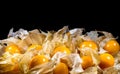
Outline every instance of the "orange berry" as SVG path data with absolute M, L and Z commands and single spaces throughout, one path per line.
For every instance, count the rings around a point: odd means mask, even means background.
M 91 56 L 82 56 L 82 64 L 81 64 L 83 69 L 85 69 L 92 66 L 93 65 L 93 61 Z
M 12 54 L 17 53 L 21 53 L 19 47 L 17 45 L 13 44 L 12 45 L 8 45 L 5 49 L 5 51 L 11 53 Z
M 118 52 L 120 48 L 119 43 L 115 40 L 109 40 L 105 45 L 103 48 L 107 51 L 109 51 L 107 52 L 111 54 L 114 55 Z
M 114 58 L 111 54 L 107 53 L 102 53 L 104 54 L 100 54 L 100 64 L 99 65 L 102 69 L 113 66 L 114 64 Z
M 67 47 L 63 45 L 64 46 L 60 46 L 54 49 L 53 53 L 52 51 L 52 56 L 57 52 L 62 52 L 63 53 L 70 54 L 71 52 Z
M 43 47 L 42 46 L 37 44 L 33 44 L 27 49 L 29 50 L 34 49 L 39 50 Z
M 33 68 L 35 66 L 48 62 L 48 58 L 43 55 L 37 55 L 35 56 L 34 56 L 30 62 L 30 68 Z
M 60 63 L 56 65 L 55 69 L 53 70 L 53 74 L 69 74 L 69 72 L 68 68 L 66 64 L 60 62 Z
M 96 49 L 97 51 L 98 47 L 97 44 L 95 42 L 91 41 L 85 41 L 81 43 L 80 44 L 80 48 L 88 47 L 94 49 Z

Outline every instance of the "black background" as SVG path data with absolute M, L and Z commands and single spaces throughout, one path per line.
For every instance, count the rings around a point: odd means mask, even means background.
M 3 17 L 0 17 L 1 21 L 0 19 L 0 39 L 4 39 L 7 38 L 8 33 L 11 28 L 14 28 L 14 31 L 16 31 L 20 29 L 21 28 L 28 30 L 39 29 L 44 30 L 42 31 L 57 30 L 63 27 L 64 26 L 69 26 L 70 29 L 75 28 L 85 28 L 86 31 L 97 30 L 106 31 L 110 32 L 116 37 L 120 37 L 120 34 L 119 23 L 118 23 L 119 21 L 116 16 L 117 15 L 111 14 L 96 14 L 98 15 L 90 14 L 83 14 L 85 15 L 81 14 L 82 15 L 74 14 L 56 14 L 58 15 L 54 14 L 38 14 L 34 15 L 30 14 L 17 14 L 11 13 L 13 14 L 5 14 L 1 16 Z

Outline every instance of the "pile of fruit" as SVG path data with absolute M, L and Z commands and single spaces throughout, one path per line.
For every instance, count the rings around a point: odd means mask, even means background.
M 40 30 L 36 29 L 29 31 L 22 29 L 17 30 L 19 31 L 13 32 L 13 29 L 11 29 L 6 39 L 0 40 L 0 74 L 119 74 L 120 72 L 120 46 L 115 37 L 110 33 L 105 31 L 92 31 L 84 33 L 83 34 L 84 29 L 82 28 L 77 28 L 69 30 L 70 29 L 66 26 L 61 29 L 57 31 L 52 31 L 44 32 Z

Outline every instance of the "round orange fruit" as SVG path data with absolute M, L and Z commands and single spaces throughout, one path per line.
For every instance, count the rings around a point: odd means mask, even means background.
M 110 67 L 114 65 L 114 58 L 111 54 L 107 53 L 102 53 L 104 54 L 100 54 L 100 64 L 99 65 L 102 69 Z
M 55 69 L 53 70 L 53 74 L 69 74 L 69 71 L 67 65 L 61 62 L 60 63 L 56 65 Z
M 12 45 L 8 45 L 5 49 L 5 51 L 11 53 L 12 54 L 17 53 L 21 53 L 20 49 L 17 45 L 13 44 Z
M 93 65 L 93 61 L 91 56 L 82 56 L 82 63 L 81 64 L 83 69 L 85 69 L 92 66 Z
M 64 45 L 62 46 L 60 46 L 54 49 L 53 53 L 52 51 L 52 56 L 57 52 L 62 52 L 63 53 L 70 54 L 72 52 Z
M 88 47 L 96 50 L 98 49 L 98 47 L 96 43 L 92 41 L 84 41 L 80 43 L 80 48 Z
M 105 45 L 103 48 L 107 51 L 109 51 L 107 52 L 111 54 L 114 55 L 119 51 L 120 47 L 119 43 L 115 40 L 109 40 Z
M 45 63 L 49 61 L 47 57 L 44 56 L 46 55 L 37 55 L 35 56 L 34 56 L 30 62 L 30 68 L 32 68 L 38 65 Z

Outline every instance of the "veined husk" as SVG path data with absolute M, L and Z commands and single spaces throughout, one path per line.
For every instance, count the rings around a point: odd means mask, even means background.
M 0 46 L 0 57 L 2 57 L 2 56 L 5 51 L 4 52 L 5 46 L 1 45 Z
M 18 65 L 19 62 L 21 57 L 22 57 L 22 55 L 17 53 L 12 55 L 13 54 L 8 53 L 10 52 L 5 52 L 1 58 L 0 61 L 0 74 L 5 74 L 9 73 L 18 74 L 20 73 L 19 70 L 16 70 L 14 71 L 15 66 Z
M 118 74 L 120 74 L 120 50 L 117 55 L 115 57 L 115 62 L 114 67 L 118 72 Z
M 28 74 L 53 74 L 53 71 L 55 63 L 54 61 L 50 61 L 50 62 L 45 63 L 37 66 L 31 69 L 30 70 Z
M 4 43 L 8 45 L 10 44 L 14 44 L 18 45 L 21 49 L 22 52 L 25 52 L 28 47 L 32 44 L 37 44 L 42 45 L 44 40 L 46 36 L 42 33 L 38 32 L 40 31 L 36 29 L 31 31 L 28 31 L 21 29 L 20 30 L 14 33 L 15 32 L 9 32 L 11 33 L 7 36 L 11 36 L 8 38 L 0 41 L 1 44 L 5 44 Z
M 52 33 L 53 32 L 48 32 L 48 33 L 44 41 L 42 46 L 43 48 L 43 52 L 46 54 L 50 54 L 51 56 L 51 54 L 54 50 L 55 48 L 62 45 L 66 45 L 66 44 L 68 40 L 68 36 L 65 34 L 67 29 L 69 28 L 66 26 L 56 32 Z
M 103 70 L 103 74 L 119 74 L 120 72 L 119 73 L 117 69 L 113 67 L 108 67 L 110 68 L 105 68 L 107 69 Z
M 23 39 L 18 43 L 16 44 L 25 51 L 26 51 L 26 50 L 29 46 L 33 44 L 37 44 L 42 45 L 45 38 L 45 35 L 41 33 L 36 29 L 28 32 L 30 33 Z
M 103 47 L 105 42 L 110 39 L 117 39 L 113 37 L 111 33 L 102 31 L 95 31 L 87 32 L 86 36 L 82 34 L 83 30 L 82 28 L 77 28 L 70 30 L 69 31 L 67 26 L 64 27 L 56 32 L 54 31 L 55 32 L 48 31 L 47 33 L 37 30 L 37 29 L 30 31 L 25 30 L 21 29 L 19 31 L 15 32 L 14 33 L 12 29 L 10 32 L 7 39 L 1 40 L 0 41 L 0 53 L 2 53 L 0 59 L 0 74 L 53 74 L 53 70 L 58 63 L 60 62 L 64 62 L 69 68 L 69 73 L 72 74 L 109 74 L 114 72 L 114 74 L 119 74 L 120 72 L 120 57 L 119 55 L 115 55 L 115 65 L 112 67 L 107 68 L 103 70 L 98 67 L 98 65 L 100 62 L 98 55 L 102 53 L 104 53 L 108 51 L 104 51 Z M 4 54 L 4 48 L 7 47 L 3 44 L 5 43 L 8 45 L 14 43 L 12 44 L 17 44 L 21 49 L 24 52 L 18 56 L 17 56 L 13 58 L 18 59 L 19 66 L 20 70 L 18 72 L 12 71 L 13 67 L 15 64 L 9 59 L 13 57 L 14 56 L 5 52 Z M 46 63 L 36 66 L 30 69 L 29 66 L 29 64 L 33 56 L 38 55 L 39 55 L 42 54 L 48 57 L 50 61 Z M 96 42 L 99 46 L 99 50 L 97 51 L 90 48 L 85 48 L 79 49 L 79 44 L 84 40 L 92 40 Z M 94 65 L 93 66 L 88 68 L 85 70 L 82 69 L 81 64 L 81 56 L 84 56 L 82 55 L 87 55 L 92 57 Z M 62 45 L 64 45 L 70 49 L 71 53 L 71 54 L 68 55 L 64 53 L 61 53 L 59 52 L 52 56 L 51 55 L 51 54 L 54 50 L 57 47 Z M 42 49 L 40 50 L 31 49 L 30 51 L 27 51 L 27 48 L 32 44 L 38 44 L 42 46 Z M 101 33 L 104 35 L 100 36 L 99 37 L 99 33 Z M 70 35 L 66 34 L 70 31 Z
M 100 74 L 97 67 L 96 66 L 94 67 L 90 67 L 83 71 L 85 72 L 81 73 L 82 74 Z
M 23 57 L 22 55 L 20 62 L 19 60 L 19 65 L 21 73 L 27 74 L 29 72 L 30 66 L 30 62 L 33 56 L 37 55 L 37 52 L 39 51 L 32 49 L 23 54 Z
M 94 64 L 95 65 L 97 66 L 100 62 L 98 51 L 90 48 L 88 47 L 83 48 L 79 49 L 81 57 L 82 56 L 91 56 Z
M 29 42 L 30 40 L 28 40 L 28 42 L 26 40 L 27 43 L 36 44 L 42 45 L 44 40 L 46 36 L 42 33 L 38 32 L 40 31 L 36 29 L 35 30 L 29 31 L 29 36 L 31 39 L 31 42 Z
M 70 74 L 78 74 L 84 71 L 81 65 L 82 60 L 81 59 L 79 55 L 79 54 L 74 53 L 76 54 L 71 54 L 63 58 L 62 59 L 66 60 L 68 63 L 69 67 L 71 67 Z
M 60 63 L 61 62 L 65 63 L 70 69 L 71 69 L 69 73 L 72 74 L 78 74 L 84 71 L 81 66 L 81 63 L 82 61 L 79 55 L 80 54 L 74 53 L 68 55 L 64 53 L 58 52 L 52 57 L 52 60 L 54 60 L 56 64 L 56 65 Z

